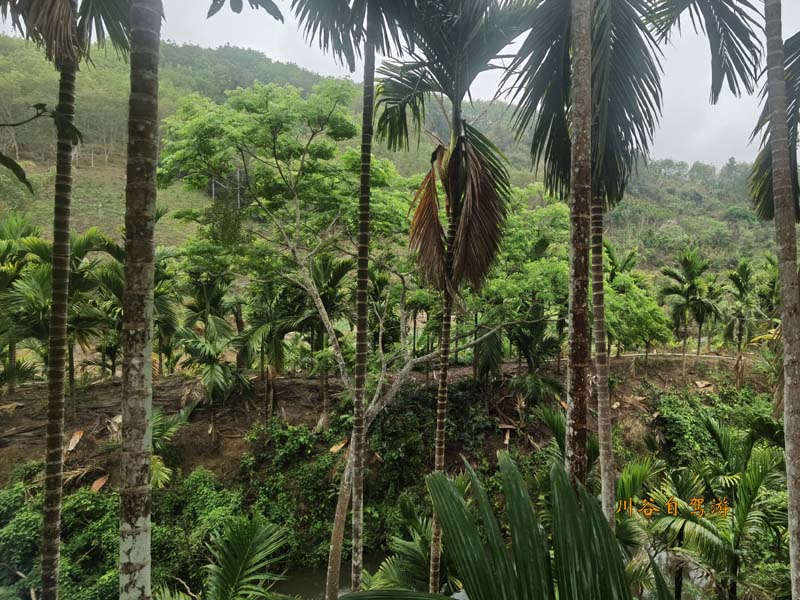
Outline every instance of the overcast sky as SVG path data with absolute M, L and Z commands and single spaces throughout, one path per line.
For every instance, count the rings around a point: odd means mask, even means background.
M 759 111 L 758 97 L 735 98 L 725 91 L 716 107 L 709 104 L 710 76 L 709 52 L 705 38 L 695 35 L 690 25 L 664 49 L 664 106 L 662 122 L 654 143 L 653 156 L 657 158 L 672 158 L 689 162 L 699 160 L 720 165 L 732 156 L 741 161 L 752 161 L 757 151 L 756 145 L 749 143 L 749 136 Z M 234 15 L 227 7 L 211 20 L 206 22 L 203 10 L 198 10 L 198 0 L 164 0 L 166 16 L 163 34 L 166 39 L 208 46 L 215 46 L 227 43 L 258 49 L 273 59 L 292 62 L 317 72 L 329 75 L 348 75 L 347 71 L 317 49 L 306 44 L 287 8 L 288 2 L 284 0 L 281 4 L 288 21 L 283 26 L 261 11 L 257 13 L 246 8 L 242 15 Z M 784 37 L 800 29 L 800 1 L 784 1 Z M 491 98 L 496 91 L 497 77 L 487 74 L 477 82 L 473 91 L 476 97 Z M 357 72 L 352 78 L 359 80 L 361 75 Z

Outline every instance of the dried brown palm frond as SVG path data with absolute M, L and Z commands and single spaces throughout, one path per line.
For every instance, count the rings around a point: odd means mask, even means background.
M 430 169 L 416 193 L 412 206 L 416 206 L 412 219 L 410 229 L 410 249 L 418 253 L 418 263 L 424 279 L 439 290 L 444 289 L 446 280 L 445 245 L 444 232 L 439 214 L 439 201 L 437 185 L 437 173 L 441 172 L 445 149 L 441 145 L 436 148 L 432 156 Z
M 17 0 L 15 10 L 21 17 L 24 22 L 26 35 L 44 48 L 47 58 L 57 65 L 75 63 L 81 58 L 81 46 L 77 29 L 77 17 L 72 0 Z
M 464 142 L 466 183 L 454 242 L 453 283 L 456 288 L 465 280 L 475 287 L 479 287 L 487 275 L 497 255 L 501 243 L 511 191 L 507 173 L 501 154 L 483 135 L 473 128 L 466 126 Z

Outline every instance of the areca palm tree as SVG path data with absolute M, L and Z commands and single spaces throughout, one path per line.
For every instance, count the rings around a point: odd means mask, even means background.
M 119 50 L 124 52 L 128 46 L 127 14 L 128 0 L 101 2 L 69 0 L 42 0 L 38 2 L 24 3 L 2 0 L 0 4 L 0 15 L 10 14 L 16 26 L 44 48 L 48 59 L 54 63 L 59 71 L 59 99 L 54 120 L 56 126 L 57 144 L 53 232 L 53 262 L 52 309 L 50 315 L 48 361 L 48 432 L 46 445 L 42 561 L 42 600 L 55 600 L 58 596 L 58 568 L 60 548 L 60 509 L 62 490 L 63 456 L 64 380 L 67 349 L 67 323 L 70 247 L 70 207 L 72 191 L 72 152 L 78 138 L 74 124 L 76 77 L 79 61 L 88 55 L 92 39 L 102 44 L 107 38 Z
M 786 429 L 787 475 L 789 483 L 789 514 L 792 585 L 793 596 L 800 596 L 800 491 L 795 483 L 798 479 L 797 463 L 800 459 L 800 407 L 796 400 L 800 395 L 800 366 L 795 358 L 800 352 L 800 284 L 797 277 L 796 244 L 796 220 L 800 214 L 797 203 L 800 196 L 797 171 L 798 119 L 800 100 L 800 31 L 783 42 L 780 0 L 765 0 L 765 13 L 767 48 L 767 80 L 764 90 L 765 105 L 753 137 L 763 132 L 762 149 L 755 163 L 750 182 L 757 213 L 763 218 L 774 218 L 778 256 L 781 308 L 781 322 L 784 350 L 783 406 Z
M 247 306 L 251 308 L 247 319 L 250 326 L 245 335 L 250 345 L 251 352 L 258 355 L 260 376 L 263 386 L 263 416 L 266 421 L 272 417 L 274 406 L 274 384 L 271 372 L 281 373 L 284 367 L 286 348 L 285 337 L 294 331 L 298 317 L 297 310 L 299 300 L 291 288 L 279 286 L 271 282 L 251 289 Z
M 652 526 L 639 516 L 626 524 L 629 535 L 634 529 L 647 536 L 654 536 L 654 547 L 675 559 L 674 590 L 676 600 L 681 599 L 684 567 L 699 568 L 721 600 L 736 600 L 743 581 L 740 576 L 743 566 L 742 557 L 748 554 L 770 534 L 779 541 L 786 518 L 771 508 L 768 501 L 770 490 L 783 481 L 783 453 L 780 448 L 780 426 L 770 423 L 765 429 L 756 421 L 748 432 L 739 432 L 704 416 L 702 425 L 711 438 L 715 451 L 714 458 L 695 462 L 688 466 L 665 471 L 662 463 L 648 458 L 630 463 L 620 477 L 620 497 L 652 498 L 657 506 L 666 507 L 670 501 L 675 502 L 673 513 L 664 510 L 654 515 Z M 691 504 L 691 499 L 701 499 L 702 503 Z
M 514 116 L 519 135 L 531 128 L 533 132 L 531 151 L 535 164 L 544 163 L 545 183 L 551 192 L 562 195 L 571 190 L 571 218 L 573 233 L 570 356 L 570 428 L 573 440 L 571 472 L 578 472 L 585 476 L 585 405 L 588 399 L 587 372 L 589 335 L 586 299 L 588 292 L 588 231 L 589 205 L 574 186 L 589 186 L 587 174 L 582 181 L 571 181 L 577 174 L 571 160 L 591 157 L 591 259 L 594 337 L 598 400 L 598 417 L 603 457 L 602 495 L 605 514 L 613 525 L 614 481 L 610 410 L 607 335 L 605 320 L 603 250 L 604 213 L 621 200 L 636 161 L 647 153 L 661 110 L 660 68 L 656 39 L 646 25 L 650 12 L 650 4 L 639 0 L 594 2 L 594 16 L 590 40 L 587 32 L 582 39 L 577 37 L 578 25 L 567 3 L 546 0 L 537 4 L 531 18 L 533 25 L 507 76 L 514 90 L 511 96 L 519 103 Z M 582 113 L 578 110 L 585 94 L 593 98 L 593 129 L 591 133 L 591 153 L 574 146 L 570 137 L 570 126 Z M 580 79 L 579 43 L 591 45 L 591 87 Z
M 402 22 L 408 24 L 415 0 L 292 0 L 292 6 L 309 39 L 317 39 L 321 47 L 354 70 L 356 57 L 360 55 L 364 58 L 363 85 L 362 133 L 357 256 L 355 388 L 353 402 L 354 423 L 351 450 L 354 454 L 352 499 L 353 505 L 353 552 L 351 584 L 355 591 L 360 590 L 363 550 L 362 532 L 363 519 L 364 409 L 368 354 L 368 307 L 371 183 L 371 166 L 373 135 L 375 94 L 375 63 L 377 54 L 385 55 L 398 48 L 403 35 Z M 343 536 L 343 523 L 335 523 L 333 530 L 326 597 L 331 600 L 334 594 L 338 594 L 338 575 L 341 558 L 341 542 L 337 540 Z
M 14 283 L 23 274 L 28 262 L 27 251 L 22 243 L 25 238 L 41 236 L 41 229 L 35 226 L 25 217 L 17 213 L 12 213 L 0 222 L 0 294 L 6 294 Z M 3 342 L 0 346 L 7 346 L 7 361 L 4 371 L 8 398 L 12 400 L 15 393 L 17 378 L 17 363 L 16 346 L 19 339 L 18 320 L 15 316 L 4 310 L 0 320 L 0 331 L 2 331 Z
M 764 316 L 760 311 L 752 269 L 747 259 L 742 259 L 735 270 L 729 272 L 728 277 L 731 284 L 730 292 L 733 300 L 732 314 L 725 328 L 724 334 L 726 339 L 735 343 L 737 355 L 735 367 L 737 385 L 741 387 L 743 380 L 743 353 L 744 345 L 753 337 L 758 320 Z
M 721 312 L 719 304 L 722 293 L 722 288 L 717 282 L 718 276 L 702 279 L 698 288 L 696 297 L 691 303 L 689 312 L 692 318 L 698 326 L 696 357 L 700 357 L 703 328 L 707 323 L 710 330 L 712 323 L 718 320 L 721 316 Z M 709 347 L 711 344 L 711 331 L 708 330 L 709 340 Z
M 661 298 L 673 300 L 672 309 L 673 320 L 683 336 L 682 363 L 682 374 L 685 375 L 689 320 L 693 310 L 698 311 L 698 307 L 703 304 L 703 295 L 701 290 L 703 286 L 702 276 L 710 268 L 710 263 L 706 260 L 701 258 L 697 249 L 691 248 L 677 256 L 678 267 L 664 267 L 661 272 L 670 281 L 660 289 Z
M 443 296 L 443 314 L 440 341 L 440 374 L 437 400 L 434 472 L 445 471 L 445 425 L 447 410 L 450 333 L 453 305 L 461 285 L 467 282 L 478 288 L 491 267 L 501 240 L 510 188 L 505 160 L 492 143 L 463 118 L 463 104 L 476 77 L 493 66 L 491 62 L 518 35 L 523 32 L 529 7 L 526 2 L 489 0 L 445 1 L 420 4 L 406 62 L 386 62 L 380 69 L 378 134 L 394 149 L 408 147 L 410 129 L 421 132 L 427 102 L 437 97 L 449 101 L 450 141 L 439 143 L 431 155 L 431 167 L 414 199 L 416 206 L 410 229 L 410 247 L 417 252 L 420 269 L 428 282 L 441 291 Z M 434 515 L 431 556 L 430 591 L 436 593 L 440 588 L 439 573 L 441 529 Z M 441 183 L 445 195 L 446 231 L 440 219 L 437 181 Z
M 152 450 L 152 336 L 156 200 L 156 168 L 158 160 L 159 126 L 158 103 L 158 65 L 163 8 L 160 0 L 130 0 L 131 57 L 125 225 L 125 283 L 123 297 L 123 318 L 122 471 L 120 525 L 119 600 L 135 600 L 151 597 L 150 562 L 150 470 Z

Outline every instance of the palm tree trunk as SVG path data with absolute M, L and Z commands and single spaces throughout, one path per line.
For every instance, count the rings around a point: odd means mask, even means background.
M 353 440 L 354 461 L 352 503 L 352 539 L 353 549 L 351 575 L 351 590 L 357 593 L 361 588 L 361 573 L 363 569 L 363 477 L 365 436 L 364 431 L 364 410 L 368 352 L 368 297 L 369 269 L 371 182 L 371 158 L 373 134 L 374 100 L 374 82 L 376 39 L 380 26 L 375 8 L 367 4 L 367 36 L 365 50 L 360 183 L 357 282 L 357 319 Z
M 698 324 L 698 336 L 697 341 L 696 358 L 700 359 L 699 358 L 701 349 L 702 334 L 702 331 L 703 323 L 701 322 L 699 323 Z
M 768 75 L 767 86 L 769 107 L 771 114 L 770 132 L 773 170 L 773 188 L 775 208 L 775 223 L 781 299 L 784 354 L 784 415 L 786 464 L 788 488 L 788 513 L 792 598 L 800 598 L 800 363 L 800 285 L 798 281 L 795 214 L 790 163 L 785 73 L 780 0 L 765 0 Z
M 476 312 L 474 316 L 473 346 L 472 349 L 473 354 L 472 365 L 473 379 L 477 379 L 478 375 L 478 366 L 479 354 L 476 342 L 478 337 L 478 330 L 479 322 L 478 313 Z
M 74 351 L 74 343 L 68 340 L 68 368 L 69 390 L 69 396 L 71 405 L 72 414 L 76 413 L 76 408 L 74 404 L 75 400 L 75 374 Z
M 451 194 L 447 236 L 446 241 L 445 275 L 448 281 L 443 285 L 443 309 L 439 351 L 440 374 L 437 395 L 434 466 L 434 472 L 445 472 L 446 423 L 448 403 L 448 376 L 453 300 L 449 281 L 452 277 L 454 258 L 454 244 L 459 218 L 457 205 L 463 195 L 463 190 L 448 189 L 446 193 Z M 429 592 L 436 595 L 440 589 L 442 530 L 436 512 L 433 512 L 429 578 Z M 454 104 L 451 117 L 451 149 L 455 148 L 462 133 L 462 115 L 460 106 Z M 450 180 L 457 181 L 459 176 L 455 176 Z
M 592 113 L 591 52 L 591 0 L 572 0 L 573 60 L 573 96 L 572 150 L 570 220 L 571 226 L 569 317 L 568 397 L 566 466 L 571 482 L 584 482 L 587 474 L 587 411 L 590 395 L 589 379 L 591 358 L 589 314 L 588 306 L 591 185 L 591 135 Z
M 151 596 L 150 468 L 152 447 L 151 436 L 154 257 L 155 247 L 154 238 L 156 199 L 156 170 L 158 159 L 159 128 L 158 99 L 160 30 L 163 11 L 161 0 L 132 0 L 130 16 L 131 38 L 131 82 L 129 117 L 125 227 L 125 284 L 123 298 L 123 327 L 122 468 L 119 583 L 119 600 L 149 600 Z
M 445 468 L 445 427 L 447 415 L 448 393 L 448 372 L 450 336 L 450 325 L 452 317 L 452 298 L 450 292 L 445 288 L 441 337 L 440 358 L 440 376 L 437 395 L 434 471 L 443 472 Z M 434 511 L 433 520 L 429 580 L 429 592 L 435 594 L 440 591 L 441 548 L 442 530 L 437 516 Z M 450 242 L 454 239 L 455 231 L 451 221 L 447 238 Z M 448 262 L 450 266 L 448 272 L 452 272 L 452 253 L 449 249 L 453 244 L 448 243 Z
M 9 401 L 13 401 L 16 389 L 16 366 L 17 362 L 16 355 L 16 342 L 13 337 L 9 340 L 8 347 L 8 382 L 7 397 Z
M 684 314 L 684 328 L 683 337 L 682 360 L 682 377 L 685 377 L 686 373 L 686 362 L 688 339 L 688 317 Z
M 614 459 L 612 441 L 612 425 L 609 380 L 609 367 L 606 338 L 604 294 L 603 246 L 604 224 L 604 203 L 602 197 L 595 195 L 592 204 L 592 282 L 594 327 L 595 365 L 597 381 L 597 413 L 598 423 L 599 457 L 601 473 L 601 496 L 603 512 L 612 528 L 615 526 L 615 493 L 616 489 Z
M 61 512 L 63 481 L 64 394 L 65 363 L 67 351 L 67 322 L 70 267 L 70 209 L 72 190 L 72 137 L 68 129 L 74 121 L 76 63 L 59 64 L 60 72 L 58 110 L 65 122 L 58 129 L 52 261 L 52 298 L 49 325 L 48 356 L 48 394 L 42 541 L 42 585 L 41 600 L 58 600 Z M 77 12 L 77 6 L 72 2 L 73 11 Z
M 412 335 L 412 358 L 415 358 L 417 354 L 417 312 L 415 311 L 413 312 Z
M 683 565 L 679 565 L 674 577 L 674 600 L 682 600 L 683 578 Z M 684 530 L 682 526 L 679 532 L 675 544 L 676 548 L 681 548 L 684 540 Z
M 267 423 L 270 418 L 268 403 L 268 393 L 265 368 L 265 350 L 263 341 L 261 342 L 259 353 L 259 365 L 260 377 L 262 385 L 263 396 L 262 400 L 263 404 L 262 409 L 264 422 Z

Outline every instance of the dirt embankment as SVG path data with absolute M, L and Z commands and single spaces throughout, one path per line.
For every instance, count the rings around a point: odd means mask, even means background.
M 118 469 L 118 453 L 106 447 L 118 437 L 122 388 L 121 381 L 100 381 L 78 390 L 75 400 L 67 399 L 65 426 L 65 474 L 68 485 L 88 485 L 109 474 L 109 483 L 115 486 Z M 260 417 L 262 383 L 255 379 L 250 397 L 233 399 L 224 406 L 213 409 L 201 403 L 195 408 L 187 425 L 182 428 L 172 443 L 170 455 L 177 467 L 187 472 L 199 466 L 208 468 L 223 478 L 234 477 L 246 445 L 245 434 Z M 689 358 L 686 378 L 681 375 L 681 357 L 657 355 L 650 357 L 646 376 L 641 356 L 612 358 L 614 421 L 628 431 L 629 424 L 651 409 L 651 398 L 641 394 L 642 384 L 647 382 L 657 389 L 673 389 L 688 385 L 709 390 L 720 382 L 733 380 L 733 363 L 722 357 Z M 4 485 L 15 465 L 43 459 L 45 446 L 47 389 L 44 384 L 21 385 L 13 399 L 0 398 L 0 485 Z M 319 382 L 311 377 L 278 378 L 275 382 L 275 411 L 288 423 L 314 427 L 320 415 Z M 197 382 L 181 376 L 173 376 L 154 381 L 154 405 L 168 414 L 176 412 L 202 395 Z M 498 419 L 497 444 L 503 445 L 509 433 L 505 425 L 514 400 L 498 386 L 498 395 L 494 400 L 494 416 Z M 335 403 L 342 391 L 336 379 L 330 379 L 331 403 Z M 450 371 L 457 380 L 472 375 L 471 367 L 460 367 Z M 504 376 L 516 374 L 517 366 L 509 362 L 504 369 Z M 766 391 L 766 381 L 753 374 L 755 386 Z M 422 384 L 426 379 L 425 373 L 414 373 L 414 379 Z

